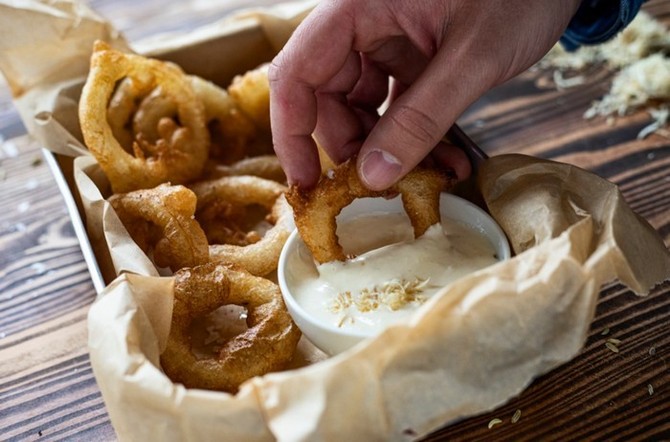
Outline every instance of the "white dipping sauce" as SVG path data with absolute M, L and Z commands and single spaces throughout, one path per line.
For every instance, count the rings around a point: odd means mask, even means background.
M 497 262 L 495 248 L 483 234 L 471 227 L 443 217 L 442 225 L 433 225 L 420 237 L 414 240 L 412 227 L 406 215 L 385 213 L 359 216 L 338 225 L 338 236 L 346 254 L 357 256 L 347 261 L 316 264 L 303 242 L 287 263 L 288 280 L 293 295 L 299 305 L 317 320 L 345 329 L 373 334 L 394 323 L 405 320 L 426 300 L 446 285 L 468 274 Z

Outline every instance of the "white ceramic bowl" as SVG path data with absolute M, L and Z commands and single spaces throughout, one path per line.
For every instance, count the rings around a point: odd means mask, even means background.
M 297 229 L 292 232 L 283 249 L 279 259 L 278 268 L 278 280 L 286 306 L 294 321 L 308 339 L 315 345 L 329 355 L 334 355 L 344 351 L 365 339 L 373 336 L 372 332 L 368 333 L 340 328 L 316 319 L 305 310 L 291 294 L 292 276 L 290 269 L 291 256 L 297 252 L 304 245 Z M 449 193 L 442 193 L 440 204 L 441 216 L 466 224 L 474 228 L 490 240 L 499 260 L 508 259 L 511 255 L 508 241 L 503 231 L 493 219 L 483 210 L 474 204 L 466 200 Z M 399 213 L 404 211 L 399 197 L 389 200 L 381 198 L 369 199 L 359 199 L 343 209 L 338 218 L 338 222 L 366 213 L 377 212 Z

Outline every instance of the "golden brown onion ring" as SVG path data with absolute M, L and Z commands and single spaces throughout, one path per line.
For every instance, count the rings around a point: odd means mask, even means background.
M 134 135 L 149 142 L 155 142 L 160 138 L 158 130 L 159 122 L 164 118 L 174 119 L 177 114 L 177 107 L 176 103 L 162 93 L 162 89 L 158 87 L 142 99 L 133 117 L 132 125 Z
M 233 263 L 245 269 L 255 275 L 266 275 L 276 269 L 280 252 L 290 233 L 292 212 L 283 195 L 287 187 L 276 182 L 252 176 L 232 176 L 193 184 L 191 188 L 197 196 L 198 202 L 196 216 L 209 205 L 218 202 L 224 201 L 229 204 L 241 206 L 259 205 L 271 212 L 266 220 L 273 225 L 258 242 L 244 246 L 229 244 L 216 244 L 210 245 L 209 254 L 212 261 L 218 262 Z
M 218 160 L 227 164 L 237 161 L 252 153 L 250 148 L 258 137 L 257 129 L 252 120 L 241 111 L 226 90 L 213 83 L 196 76 L 187 76 L 197 98 L 201 101 L 204 107 L 206 124 L 210 134 L 210 155 Z M 133 118 L 133 128 L 136 135 L 140 134 L 149 141 L 154 141 L 157 137 L 157 130 L 158 122 L 164 117 L 175 118 L 177 111 L 177 104 L 169 97 L 165 95 L 160 87 L 155 89 L 141 101 Z
M 303 189 L 293 186 L 287 192 L 286 197 L 294 212 L 295 223 L 303 240 L 317 262 L 322 263 L 338 260 L 343 261 L 347 259 L 336 234 L 336 217 L 342 209 L 358 198 L 369 197 L 391 197 L 401 194 L 403 204 L 412 224 L 415 237 L 419 237 L 432 225 L 440 222 L 439 200 L 440 194 L 450 183 L 446 176 L 435 170 L 415 169 L 390 188 L 382 191 L 373 191 L 365 187 L 359 179 L 355 165 L 355 159 L 351 159 L 341 164 L 322 177 L 313 189 Z
M 118 140 L 120 145 L 128 152 L 132 152 L 134 139 L 135 138 L 129 123 L 138 106 L 138 100 L 147 92 L 141 90 L 138 84 L 132 80 L 133 79 L 128 77 L 120 81 L 117 86 L 108 105 L 107 112 L 107 120 L 114 136 Z
M 163 184 L 151 189 L 145 189 L 111 196 L 109 201 L 132 238 L 147 254 L 152 253 L 154 260 L 159 267 L 168 267 L 174 271 L 184 267 L 190 267 L 208 262 L 209 258 L 208 242 L 204 232 L 193 217 L 196 209 L 196 196 L 192 191 L 181 185 L 173 186 Z
M 228 165 L 212 162 L 208 163 L 205 169 L 204 176 L 208 179 L 215 179 L 228 176 L 250 175 L 278 182 L 283 184 L 286 183 L 286 176 L 279 162 L 278 158 L 274 155 L 260 155 L 262 156 L 250 157 Z
M 254 213 L 245 206 L 237 205 L 232 204 L 223 200 L 215 200 L 197 212 L 197 220 L 205 232 L 210 244 L 229 244 L 241 246 L 246 246 L 258 242 L 262 237 L 261 232 L 258 231 L 257 226 L 261 218 Z
M 203 105 L 196 97 L 185 75 L 173 64 L 132 54 L 126 54 L 112 49 L 102 42 L 96 42 L 91 60 L 91 67 L 80 98 L 79 115 L 85 143 L 96 158 L 108 178 L 115 193 L 125 192 L 142 188 L 151 188 L 168 181 L 177 184 L 188 182 L 200 175 L 208 157 L 209 137 L 205 124 Z M 148 149 L 156 155 L 145 158 L 142 152 L 148 146 L 135 146 L 135 156 L 125 151 L 115 138 L 106 117 L 107 107 L 117 82 L 128 77 L 132 78 L 140 90 L 149 90 L 158 87 L 177 104 L 177 116 L 182 126 L 168 132 L 171 137 L 159 140 L 154 148 Z
M 266 131 L 270 131 L 270 122 L 269 107 L 270 93 L 268 75 L 269 64 L 263 64 L 257 68 L 249 71 L 242 75 L 236 76 L 228 87 L 228 92 L 237 106 L 254 122 L 258 129 Z
M 252 148 L 258 137 L 258 131 L 251 119 L 242 112 L 227 91 L 213 83 L 196 76 L 191 76 L 190 80 L 196 94 L 202 101 L 205 107 L 207 123 L 211 136 L 212 141 L 211 156 L 219 161 L 229 164 L 255 154 Z
M 166 348 L 160 357 L 162 368 L 173 381 L 181 383 L 190 388 L 212 389 L 235 393 L 243 382 L 251 378 L 284 368 L 292 359 L 301 334 L 288 313 L 277 285 L 266 279 L 252 275 L 242 269 L 217 263 L 210 263 L 199 267 L 180 270 L 175 274 L 174 287 L 174 303 L 171 327 Z M 247 308 L 247 330 L 227 341 L 223 346 L 217 358 L 199 358 L 194 354 L 189 329 L 193 321 L 210 313 L 222 306 L 232 304 Z

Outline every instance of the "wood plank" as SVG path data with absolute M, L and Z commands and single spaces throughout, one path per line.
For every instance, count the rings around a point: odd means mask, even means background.
M 90 277 L 61 196 L 50 171 L 42 158 L 40 146 L 24 136 L 0 144 L 0 168 L 5 171 L 0 184 L 0 263 L 0 440 L 114 440 L 114 434 L 88 360 L 86 337 L 86 317 L 88 309 L 95 296 Z
M 81 254 L 81 250 L 72 228 L 70 218 L 50 171 L 44 163 L 39 146 L 27 138 L 19 138 L 3 143 L 4 151 L 8 149 L 13 153 L 2 160 L 2 167 L 7 170 L 5 180 L 0 183 L 0 207 L 4 208 L 0 213 L 0 250 L 4 251 L 0 256 L 0 336 L 7 336 L 91 303 L 94 297 L 89 273 Z M 7 143 L 12 143 L 13 147 L 7 148 Z

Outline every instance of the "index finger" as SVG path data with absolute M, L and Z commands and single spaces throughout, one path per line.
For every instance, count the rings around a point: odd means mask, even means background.
M 316 92 L 320 85 L 324 85 L 342 69 L 352 49 L 354 38 L 354 24 L 350 15 L 337 12 L 331 4 L 320 3 L 315 9 L 299 26 L 280 53 L 274 59 L 269 70 L 271 126 L 275 151 L 286 173 L 289 183 L 307 187 L 313 186 L 318 180 L 320 173 L 320 166 L 317 148 L 312 137 L 317 121 L 317 107 Z

